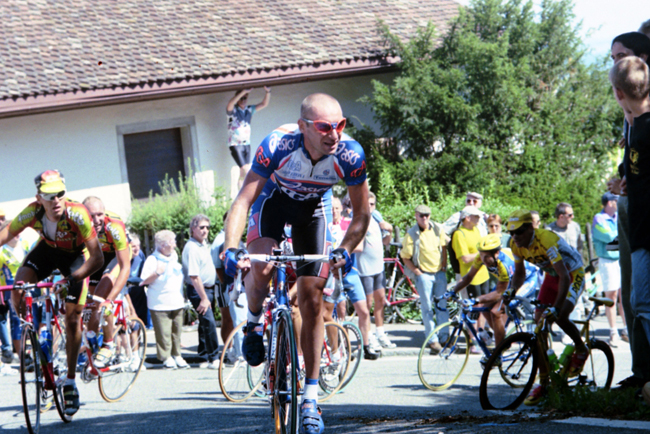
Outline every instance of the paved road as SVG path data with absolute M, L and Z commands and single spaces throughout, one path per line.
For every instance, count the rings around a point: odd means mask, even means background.
M 398 346 L 392 357 L 384 357 L 377 361 L 363 361 L 357 376 L 346 391 L 322 406 L 328 433 L 441 432 L 450 433 L 527 431 L 531 433 L 548 432 L 549 426 L 545 419 L 540 419 L 527 407 L 505 415 L 482 411 L 478 399 L 480 369 L 477 356 L 472 356 L 465 372 L 456 385 L 443 393 L 434 393 L 423 388 L 417 375 L 414 351 L 423 338 L 418 326 L 389 326 L 390 332 Z M 158 433 L 271 433 L 273 428 L 268 405 L 262 399 L 254 399 L 244 404 L 227 403 L 219 391 L 216 371 L 193 368 L 188 370 L 170 371 L 150 369 L 142 373 L 132 391 L 121 402 L 110 404 L 101 400 L 96 383 L 80 384 L 82 407 L 72 423 L 64 425 L 53 410 L 44 415 L 41 433 Z M 25 433 L 18 377 L 0 377 L 0 426 L 4 434 Z M 553 423 L 553 433 L 609 433 L 612 428 Z M 615 382 L 629 375 L 629 348 L 623 345 L 614 351 L 617 365 Z M 185 332 L 183 339 L 188 359 L 195 347 L 196 332 Z M 150 342 L 148 354 L 155 355 L 155 346 Z

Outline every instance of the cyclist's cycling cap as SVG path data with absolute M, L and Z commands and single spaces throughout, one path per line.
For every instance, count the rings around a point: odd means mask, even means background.
M 44 193 L 57 193 L 66 190 L 65 184 L 65 180 L 63 174 L 57 170 L 48 170 L 35 177 L 34 181 L 37 188 L 39 192 Z
M 478 216 L 482 216 L 482 213 L 477 207 L 473 206 L 465 206 L 461 212 L 460 218 L 463 219 L 469 216 L 474 216 L 472 215 Z
M 517 210 L 511 214 L 508 220 L 507 229 L 508 231 L 512 231 L 516 230 L 522 226 L 523 224 L 530 223 L 532 224 L 533 220 L 530 211 L 526 210 Z
M 490 251 L 501 248 L 501 242 L 499 234 L 489 234 L 488 236 L 482 237 L 477 245 L 477 250 L 485 252 Z
M 420 205 L 419 205 L 415 208 L 415 212 L 422 214 L 430 215 L 431 213 L 431 209 L 427 206 L 423 204 Z

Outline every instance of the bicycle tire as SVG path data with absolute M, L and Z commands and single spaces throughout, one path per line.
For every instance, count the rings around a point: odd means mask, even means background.
M 395 285 L 391 294 L 390 305 L 397 316 L 401 321 L 413 324 L 421 324 L 422 320 L 421 313 L 419 296 L 416 296 L 412 290 L 405 276 L 401 276 Z
M 220 389 L 226 399 L 231 402 L 243 402 L 250 398 L 261 384 L 262 380 L 261 376 L 257 382 L 251 386 L 250 382 L 252 378 L 249 373 L 249 366 L 241 354 L 236 354 L 236 360 L 232 363 L 227 363 L 226 359 L 227 351 L 232 345 L 237 333 L 242 331 L 247 322 L 243 321 L 230 333 L 224 344 L 224 349 L 221 354 L 218 375 Z
M 520 332 L 507 337 L 497 347 L 488 361 L 483 372 L 479 389 L 479 396 L 481 405 L 484 410 L 513 410 L 520 406 L 530 391 L 534 383 L 538 367 L 537 341 L 534 335 Z M 519 387 L 512 387 L 511 383 L 517 383 Z
M 421 382 L 428 389 L 434 391 L 442 391 L 452 386 L 461 375 L 464 370 L 469 359 L 470 351 L 470 338 L 468 332 L 460 323 L 446 322 L 435 328 L 425 341 L 421 348 L 418 358 L 418 374 Z M 444 343 L 443 348 L 437 355 L 431 355 L 428 343 L 443 327 L 454 327 L 450 332 L 446 343 Z M 461 335 L 465 338 L 465 343 L 460 342 Z
M 43 380 L 41 368 L 41 358 L 38 346 L 40 346 L 37 336 L 31 324 L 24 325 L 21 337 L 20 370 L 20 379 L 23 407 L 26 423 L 26 427 L 31 434 L 38 434 L 40 429 L 41 403 L 41 399 L 43 391 Z
M 63 320 L 59 318 L 60 331 L 55 329 L 53 334 L 52 355 L 52 361 L 54 381 L 54 387 L 53 396 L 55 405 L 58 413 L 63 422 L 68 423 L 72 421 L 72 416 L 65 413 L 63 393 L 63 386 L 67 378 L 68 369 L 66 345 L 66 332 Z
M 363 338 L 360 330 L 357 325 L 351 322 L 345 322 L 342 324 L 346 331 L 350 342 L 351 352 L 351 359 L 347 375 L 346 375 L 340 388 L 337 393 L 341 393 L 349 384 L 355 376 L 359 366 L 363 357 Z
M 127 328 L 122 334 L 123 327 L 120 323 L 115 329 L 113 339 L 116 350 L 115 355 L 106 368 L 98 369 L 100 373 L 98 380 L 99 390 L 103 399 L 108 402 L 114 402 L 118 401 L 124 397 L 132 387 L 140 372 L 145 359 L 146 343 L 146 330 L 143 322 L 138 318 L 127 318 Z M 121 350 L 126 352 L 124 360 L 120 360 Z
M 324 402 L 332 398 L 341 388 L 344 380 L 348 373 L 351 359 L 351 348 L 349 338 L 345 328 L 336 322 L 325 322 L 324 344 L 321 353 L 319 376 L 318 380 L 323 394 L 319 394 L 319 401 Z M 334 358 L 337 351 L 340 359 L 335 362 Z M 335 337 L 336 342 L 334 342 L 330 334 Z
M 575 382 L 576 385 L 585 386 L 595 391 L 595 390 L 603 388 L 607 390 L 611 387 L 615 369 L 615 360 L 612 350 L 606 342 L 595 339 L 591 339 L 588 344 L 590 355 L 580 375 L 577 377 L 569 379 L 569 385 Z
M 273 384 L 272 403 L 276 434 L 296 434 L 299 416 L 297 399 L 298 395 L 298 366 L 296 345 L 292 320 L 289 311 L 281 310 L 278 314 L 277 320 L 276 350 L 273 369 L 275 377 Z M 267 385 L 270 380 L 267 376 Z

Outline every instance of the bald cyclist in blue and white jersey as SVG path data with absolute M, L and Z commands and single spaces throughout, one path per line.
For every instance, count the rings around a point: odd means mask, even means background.
M 366 232 L 370 217 L 365 157 L 362 147 L 343 132 L 346 122 L 338 101 L 327 94 L 312 94 L 303 100 L 297 124 L 284 125 L 268 135 L 257 149 L 251 170 L 231 208 L 226 223 L 225 260 L 227 273 L 234 275 L 236 268 L 251 268 L 244 281 L 249 306 L 248 321 L 242 351 L 249 364 L 256 366 L 264 361 L 264 349 L 262 335 L 262 306 L 273 271 L 272 264 L 252 263 L 245 259 L 237 263 L 234 252 L 243 233 L 244 225 L 248 220 L 247 244 L 249 252 L 268 254 L 281 243 L 285 223 L 292 224 L 293 247 L 295 254 L 329 254 L 331 249 L 331 238 L 328 227 L 331 216 L 331 187 L 342 179 L 347 184 L 353 210 L 353 219 L 340 246 L 334 251 L 345 258 L 336 262 L 332 254 L 329 263 L 299 263 L 297 268 L 299 309 L 303 321 L 300 340 L 304 355 L 306 370 L 306 380 L 301 410 L 300 433 L 319 434 L 325 429 L 317 404 L 319 366 L 323 340 L 323 289 L 331 266 L 349 271 L 352 265 L 349 254 L 362 240 Z

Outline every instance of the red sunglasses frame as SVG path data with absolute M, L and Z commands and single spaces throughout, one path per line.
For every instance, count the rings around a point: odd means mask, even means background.
M 314 128 L 320 133 L 324 134 L 328 134 L 334 129 L 340 134 L 344 129 L 347 122 L 347 118 L 343 118 L 337 122 L 330 123 L 326 121 L 320 120 L 310 120 L 301 118 L 302 121 L 309 124 L 313 124 Z

